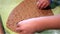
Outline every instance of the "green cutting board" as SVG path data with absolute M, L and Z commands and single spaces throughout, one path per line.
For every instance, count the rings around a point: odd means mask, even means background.
M 7 21 L 7 19 L 11 11 L 12 11 L 12 9 L 14 9 L 18 4 L 21 3 L 23 0 L 0 0 L 0 14 L 1 14 L 2 20 L 5 30 L 7 32 L 7 34 L 17 34 L 15 32 L 13 32 L 6 27 L 6 21 Z M 60 32 L 56 30 L 48 30 L 40 33 L 36 33 L 36 34 L 56 34 L 57 33 L 60 34 Z M 59 13 L 60 14 L 59 12 L 60 12 L 59 10 L 60 10 L 60 8 L 57 9 L 57 10 L 55 11 L 56 8 L 55 9 L 52 9 L 55 13 L 54 14 Z M 58 10 L 59 9 L 59 10 Z

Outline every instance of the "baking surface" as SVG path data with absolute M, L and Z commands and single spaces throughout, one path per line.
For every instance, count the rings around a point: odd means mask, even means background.
M 38 9 L 38 7 L 36 5 L 37 0 L 25 0 L 21 3 L 15 8 L 13 10 L 9 16 L 8 20 L 7 21 L 6 25 L 10 30 L 15 31 L 16 29 L 16 24 L 21 21 L 25 19 L 27 19 L 37 17 L 44 16 L 48 16 L 53 15 L 52 11 L 51 11 L 50 7 L 46 7 L 48 8 L 41 10 L 42 9 Z
M 2 23 L 3 21 L 4 27 L 5 29 L 7 34 L 16 34 L 16 33 L 7 28 L 5 24 L 6 24 L 7 19 L 12 9 L 16 7 L 19 3 L 21 3 L 22 0 L 0 0 L 0 12 L 2 19 Z M 46 31 L 39 33 L 35 33 L 38 34 L 60 34 L 60 30 L 46 30 Z M 59 7 L 57 5 L 57 8 L 53 9 L 55 15 L 59 13 L 60 15 L 60 7 L 59 9 L 60 5 Z
M 1 18 L 0 19 L 0 34 L 4 34 L 4 30 L 3 30 Z M 1 17 L 1 16 L 0 15 L 0 17 Z

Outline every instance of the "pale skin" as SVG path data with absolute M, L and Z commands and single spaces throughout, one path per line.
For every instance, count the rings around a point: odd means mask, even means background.
M 50 0 L 38 0 L 37 5 L 37 6 L 41 9 L 45 8 L 50 5 Z
M 19 34 L 34 34 L 35 32 L 37 32 L 37 31 L 42 31 L 47 29 L 60 29 L 60 15 L 56 15 L 56 16 L 45 16 L 45 17 L 36 17 L 36 18 L 30 18 L 30 19 L 26 19 L 26 20 L 21 21 L 17 24 L 17 27 L 16 30 Z M 39 8 L 46 8 L 47 6 L 49 6 L 50 3 L 49 3 L 49 0 L 42 0 L 43 1 L 40 0 L 37 2 L 37 4 Z M 46 4 L 44 4 L 45 2 L 47 2 Z M 40 3 L 40 1 L 42 2 Z M 43 2 L 44 1 L 44 3 Z M 47 5 L 45 6 L 45 5 Z M 42 4 L 41 4 L 42 3 Z
M 45 30 L 48 29 L 60 29 L 60 15 L 56 15 L 58 16 L 51 16 L 41 17 L 33 18 L 25 20 L 22 21 L 17 24 L 18 28 L 17 26 L 17 31 L 21 34 L 34 34 L 34 32 L 39 31 Z

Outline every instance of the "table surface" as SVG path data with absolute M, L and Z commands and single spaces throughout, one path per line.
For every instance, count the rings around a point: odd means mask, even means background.
M 3 24 L 5 29 L 8 34 L 16 34 L 17 33 L 13 32 L 6 28 L 6 22 L 9 15 L 13 8 L 18 5 L 21 1 L 24 1 L 22 0 L 0 0 L 0 14 L 2 18 Z M 60 34 L 60 30 L 46 30 L 46 31 L 39 33 L 34 33 L 37 34 Z M 54 9 L 51 10 L 55 13 L 53 14 L 60 14 L 60 5 L 59 7 L 57 7 Z M 11 32 L 12 32 L 13 33 L 11 33 Z

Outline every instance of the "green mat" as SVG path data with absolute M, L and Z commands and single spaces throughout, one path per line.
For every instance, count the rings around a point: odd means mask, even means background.
M 6 32 L 8 33 L 6 34 L 15 34 L 17 33 L 13 32 L 6 28 L 6 22 L 9 15 L 12 10 L 13 9 L 22 1 L 24 0 L 0 0 L 0 12 L 2 19 L 3 24 Z
M 2 18 L 2 20 L 5 30 L 7 33 L 8 34 L 16 34 L 16 33 L 11 31 L 7 28 L 6 27 L 6 22 L 9 15 L 12 10 L 13 9 L 22 1 L 24 0 L 0 0 L 0 14 Z M 38 34 L 56 34 L 56 33 L 60 34 L 60 30 L 56 31 L 58 30 L 49 30 L 39 33 L 35 33 Z M 51 10 L 55 13 L 53 14 L 60 14 L 60 6 L 59 6 L 54 9 Z

